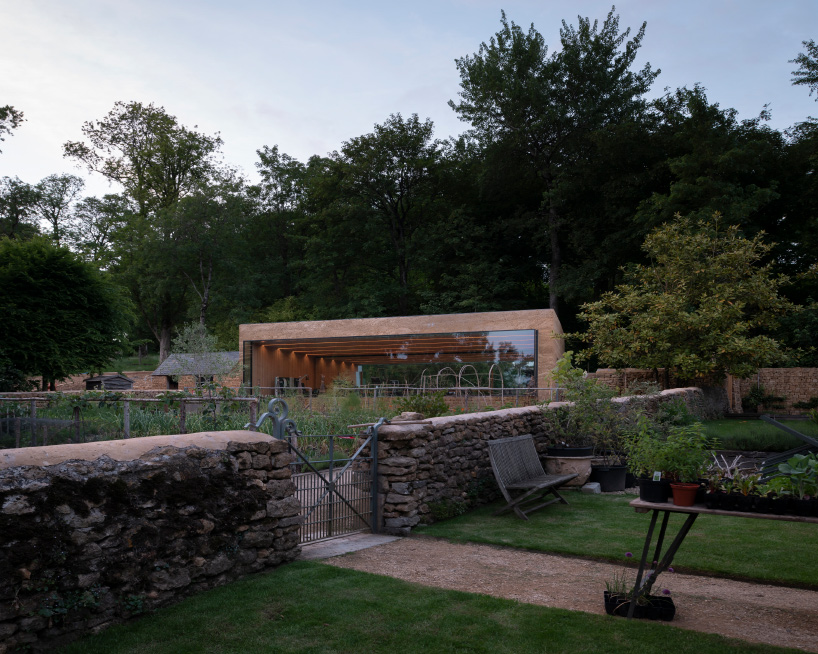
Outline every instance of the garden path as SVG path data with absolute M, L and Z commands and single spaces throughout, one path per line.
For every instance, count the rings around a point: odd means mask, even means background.
M 473 544 L 459 544 L 424 536 L 412 536 L 324 560 L 330 565 L 385 575 L 428 586 L 496 596 L 544 606 L 604 614 L 602 593 L 606 581 L 622 570 L 622 566 L 581 559 L 503 547 Z M 818 591 L 666 572 L 659 580 L 671 590 L 678 609 L 672 625 L 681 628 L 713 633 L 757 643 L 792 647 L 818 653 Z

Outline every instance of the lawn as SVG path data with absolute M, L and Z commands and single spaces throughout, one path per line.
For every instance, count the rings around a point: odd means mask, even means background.
M 798 650 L 774 648 L 676 628 L 671 626 L 547 608 L 482 595 L 432 589 L 390 578 L 309 562 L 295 562 L 268 573 L 242 580 L 188 599 L 176 605 L 77 642 L 60 651 L 69 654 L 218 654 L 258 652 L 293 653 L 350 653 L 393 654 L 397 652 L 468 653 L 627 654 L 645 654 L 664 650 L 671 641 L 676 654 L 712 654 L 794 652 Z
M 159 365 L 159 354 L 149 354 L 142 357 L 141 364 L 138 356 L 134 356 L 122 357 L 111 361 L 107 366 L 108 371 L 116 371 L 120 372 L 135 371 L 154 371 Z
M 417 528 L 416 533 L 445 538 L 458 542 L 470 542 L 502 545 L 561 554 L 575 555 L 625 563 L 625 552 L 632 552 L 637 560 L 641 553 L 650 518 L 650 514 L 637 514 L 627 503 L 635 497 L 627 495 L 588 495 L 568 490 L 564 494 L 570 505 L 555 505 L 548 510 L 536 512 L 526 522 L 511 515 L 489 517 L 500 504 L 483 507 L 456 518 Z M 739 578 L 749 578 L 791 585 L 818 588 L 818 568 L 805 553 L 818 551 L 818 525 L 748 518 L 723 518 L 702 514 L 677 553 L 673 566 L 676 570 Z M 668 533 L 675 533 L 685 518 L 679 514 L 671 516 Z
M 723 419 L 703 422 L 708 436 L 718 439 L 721 449 L 749 451 L 783 452 L 804 444 L 804 442 L 765 422 L 757 419 Z M 818 424 L 808 420 L 782 420 L 778 422 L 809 436 L 818 437 Z

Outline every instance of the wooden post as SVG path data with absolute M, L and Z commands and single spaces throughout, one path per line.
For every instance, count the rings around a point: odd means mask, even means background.
M 130 403 L 127 399 L 123 401 L 123 434 L 125 439 L 130 438 Z
M 80 407 L 75 407 L 73 411 L 74 429 L 74 443 L 80 443 Z
M 37 445 L 36 432 L 37 429 L 36 424 L 36 415 L 37 413 L 36 400 L 32 399 L 30 402 L 30 420 L 31 438 L 30 443 L 32 447 Z
M 185 400 L 180 400 L 179 414 L 180 422 L 180 434 L 186 434 L 186 404 Z
M 250 402 L 250 424 L 251 422 L 250 429 L 252 431 L 256 431 L 256 427 L 255 424 L 257 420 L 257 413 L 258 401 L 254 400 Z
M 13 421 L 13 427 L 15 439 L 15 448 L 20 448 L 21 428 L 21 420 L 19 417 L 15 417 Z

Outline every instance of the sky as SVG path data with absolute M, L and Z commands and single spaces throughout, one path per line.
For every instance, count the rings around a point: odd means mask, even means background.
M 340 149 L 344 141 L 368 133 L 394 113 L 433 119 L 436 139 L 457 135 L 468 129 L 447 103 L 458 98 L 460 78 L 454 60 L 473 54 L 500 29 L 501 10 L 525 30 L 533 23 L 552 51 L 558 49 L 561 20 L 577 25 L 577 15 L 604 21 L 612 2 L 592 0 L 416 0 L 409 2 L 375 0 L 299 0 L 0 0 L 0 106 L 9 104 L 24 112 L 27 121 L 0 145 L 0 176 L 16 176 L 32 184 L 52 173 L 70 172 L 86 178 L 86 195 L 99 195 L 120 190 L 61 156 L 64 142 L 82 140 L 82 123 L 103 118 L 119 100 L 161 105 L 183 125 L 208 134 L 220 133 L 224 163 L 240 169 L 251 182 L 256 181 L 256 151 L 266 144 L 303 161 Z M 803 50 L 802 41 L 818 38 L 818 0 L 620 0 L 616 7 L 621 29 L 648 25 L 635 67 L 648 63 L 662 71 L 647 97 L 659 97 L 666 89 L 702 84 L 710 101 L 738 110 L 740 119 L 754 118 L 768 103 L 772 127 L 782 130 L 818 112 L 818 105 L 805 87 L 791 86 L 792 60 Z

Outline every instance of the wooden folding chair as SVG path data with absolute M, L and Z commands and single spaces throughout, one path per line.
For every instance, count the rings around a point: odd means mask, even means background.
M 544 471 L 535 447 L 532 434 L 518 436 L 488 441 L 490 460 L 495 477 L 507 504 L 493 514 L 498 515 L 513 510 L 518 517 L 527 520 L 527 514 L 556 502 L 568 503 L 556 489 L 579 475 L 575 473 L 562 475 L 548 475 Z M 543 502 L 549 494 L 555 497 Z M 515 498 L 512 492 L 518 492 Z

